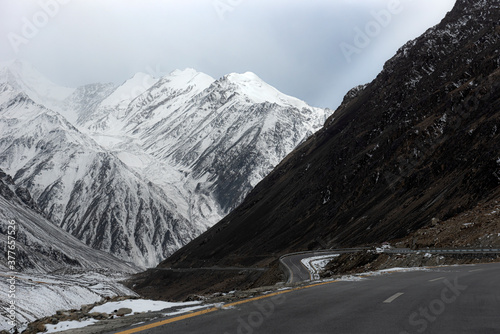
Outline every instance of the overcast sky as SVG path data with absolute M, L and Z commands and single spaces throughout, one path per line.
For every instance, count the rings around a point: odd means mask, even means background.
M 229 73 L 251 71 L 284 93 L 300 98 L 314 106 L 336 108 L 344 95 L 353 86 L 371 81 L 382 68 L 385 61 L 394 55 L 398 48 L 440 21 L 453 6 L 456 0 L 26 0 L 0 0 L 0 60 L 5 61 L 17 58 L 29 61 L 50 79 L 59 84 L 72 87 L 93 82 L 122 82 L 137 72 L 144 72 L 156 76 L 164 75 L 175 69 L 193 68 L 217 78 Z

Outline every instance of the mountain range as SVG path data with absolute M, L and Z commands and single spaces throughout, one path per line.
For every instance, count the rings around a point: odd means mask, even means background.
M 235 267 L 270 267 L 269 274 L 276 274 L 279 256 L 290 252 L 376 244 L 402 237 L 434 222 L 444 221 L 468 210 L 483 202 L 497 199 L 500 195 L 500 31 L 497 24 L 500 19 L 500 4 L 496 1 L 458 0 L 454 7 L 438 25 L 401 47 L 371 83 L 355 88 L 346 95 L 343 102 L 322 128 L 293 151 L 249 193 L 244 202 L 214 226 L 160 264 L 158 268 Z M 216 283 L 212 277 L 194 272 L 180 277 L 160 270 L 144 272 L 135 282 L 138 291 L 145 294 L 156 293 L 165 296 L 180 296 L 168 286 L 181 279 L 188 286 L 192 285 L 191 293 L 197 293 Z M 225 277 L 230 290 L 236 289 L 237 273 Z M 245 281 L 246 286 L 274 280 L 254 277 L 253 282 Z
M 26 188 L 45 217 L 94 249 L 102 250 L 143 267 L 155 265 L 217 222 L 239 204 L 250 190 L 292 150 L 323 125 L 331 110 L 310 107 L 304 102 L 281 93 L 252 73 L 230 74 L 216 80 L 192 69 L 177 70 L 161 78 L 155 78 L 140 72 L 120 85 L 96 83 L 76 88 L 61 87 L 51 82 L 27 62 L 15 61 L 0 67 L 0 167 L 21 187 Z

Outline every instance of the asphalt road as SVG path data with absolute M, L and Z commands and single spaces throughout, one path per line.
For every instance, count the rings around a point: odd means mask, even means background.
M 303 254 L 291 255 L 281 258 L 281 262 L 286 268 L 288 272 L 288 278 L 287 283 L 294 283 L 309 280 L 310 278 L 310 273 L 308 269 L 302 264 L 301 259 L 308 258 L 314 256 L 310 253 L 308 254 Z
M 329 250 L 310 252 L 304 252 L 289 254 L 280 258 L 280 261 L 285 268 L 287 273 L 287 284 L 296 283 L 311 280 L 311 273 L 302 263 L 303 259 L 319 256 L 352 253 L 362 250 L 365 250 L 369 248 L 355 248 L 351 249 Z M 500 249 L 429 249 L 413 250 L 405 248 L 389 248 L 382 251 L 382 252 L 391 254 L 416 253 L 450 254 L 481 254 L 500 253 Z
M 500 333 L 500 263 L 493 264 L 444 267 L 427 270 L 369 276 L 357 281 L 337 281 L 322 283 L 286 291 L 281 291 L 264 298 L 226 305 L 219 309 L 213 308 L 200 315 L 196 312 L 188 315 L 162 320 L 165 324 L 153 323 L 149 329 L 141 328 L 129 331 L 113 332 L 128 334 L 135 332 L 151 334 L 156 333 L 243 333 L 247 334 L 254 333 L 391 333 L 403 334 L 416 333 L 471 333 L 475 334 L 490 333 Z

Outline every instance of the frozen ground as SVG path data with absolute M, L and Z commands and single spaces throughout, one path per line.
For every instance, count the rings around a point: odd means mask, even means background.
M 332 280 L 341 281 L 354 281 L 352 282 L 363 280 L 367 278 L 372 276 L 376 276 L 393 273 L 400 272 L 421 271 L 425 271 L 430 269 L 426 267 L 410 267 L 408 268 L 396 267 L 394 268 L 384 269 L 380 270 L 361 273 L 357 274 L 349 275 L 345 275 L 339 278 L 335 279 L 327 279 L 326 281 Z
M 51 325 L 46 325 L 46 327 L 47 331 L 44 333 L 54 333 L 67 330 L 81 328 L 91 325 L 97 322 L 97 320 L 93 319 L 87 319 L 89 320 L 79 321 L 64 321 L 57 323 L 59 324 Z
M 16 281 L 8 280 L 12 276 L 8 273 L 0 273 L 0 330 L 8 330 L 12 327 L 9 323 L 7 310 L 12 300 L 15 304 L 16 314 L 15 323 L 19 329 L 24 329 L 28 323 L 39 318 L 55 314 L 57 310 L 80 309 L 81 305 L 95 303 L 108 296 L 126 295 L 135 296 L 136 294 L 118 282 L 125 277 L 121 274 L 116 274 L 103 271 L 76 272 L 70 273 L 52 274 L 28 274 L 16 273 Z
M 114 302 L 109 302 L 95 307 L 90 311 L 93 312 L 106 313 L 111 314 L 115 310 L 122 308 L 129 308 L 133 311 L 129 314 L 144 312 L 159 311 L 161 310 L 174 308 L 188 306 L 198 305 L 202 302 L 197 301 L 189 302 L 170 302 L 150 300 L 138 299 L 131 299 L 122 301 Z
M 188 302 L 169 302 L 149 300 L 139 299 L 130 299 L 116 302 L 110 302 L 94 307 L 90 312 L 95 312 L 112 314 L 115 311 L 121 308 L 128 308 L 132 310 L 132 312 L 124 316 L 132 316 L 138 313 L 163 311 L 167 312 L 162 315 L 165 316 L 180 314 L 207 307 L 207 305 L 199 305 L 202 303 L 198 301 Z M 54 333 L 63 331 L 80 329 L 94 324 L 98 322 L 98 320 L 92 319 L 77 321 L 63 321 L 53 325 L 45 325 L 48 333 Z M 132 324 L 136 325 L 144 322 L 142 322 Z

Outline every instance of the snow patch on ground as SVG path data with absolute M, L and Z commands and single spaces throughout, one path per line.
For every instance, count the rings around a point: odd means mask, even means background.
M 324 255 L 307 258 L 301 260 L 302 264 L 307 268 L 314 280 L 315 279 L 319 279 L 319 274 L 333 258 L 337 257 L 341 254 L 330 254 L 328 255 Z
M 376 253 L 385 253 L 383 252 L 387 249 L 391 249 L 392 248 L 389 244 L 385 244 L 380 247 L 377 247 L 376 249 Z
M 74 329 L 82 328 L 93 324 L 97 322 L 99 320 L 91 319 L 87 319 L 89 320 L 77 321 L 66 321 L 58 322 L 60 323 L 54 325 L 46 324 L 45 326 L 47 330 L 45 333 L 54 333 L 67 330 Z
M 343 276 L 340 278 L 335 280 L 340 281 L 347 281 L 354 282 L 364 280 L 370 277 L 399 272 L 425 271 L 429 270 L 428 268 L 422 267 L 414 267 L 406 268 L 397 267 L 393 268 L 379 270 L 352 275 L 350 275 Z
M 14 300 L 16 304 L 16 323 L 20 331 L 24 330 L 28 323 L 40 318 L 55 314 L 57 310 L 78 309 L 85 304 L 91 304 L 99 301 L 106 297 L 111 297 L 119 295 L 129 295 L 133 296 L 137 294 L 117 282 L 124 279 L 123 275 L 106 274 L 90 271 L 85 273 L 60 275 L 28 274 L 16 274 L 15 286 L 16 290 Z M 10 330 L 6 310 L 10 300 L 8 293 L 10 284 L 7 280 L 7 276 L 2 275 L 0 282 L 0 330 Z
M 106 313 L 110 314 L 117 310 L 121 308 L 129 308 L 133 310 L 129 315 L 136 313 L 156 311 L 160 311 L 165 309 L 182 307 L 194 305 L 198 305 L 202 302 L 197 301 L 189 302 L 170 302 L 149 300 L 139 299 L 131 299 L 122 301 L 114 302 L 110 302 L 94 307 L 90 312 Z
M 354 282 L 361 281 L 366 279 L 367 278 L 356 275 L 345 275 L 335 281 L 341 281 Z
M 128 308 L 133 311 L 125 316 L 135 314 L 133 313 L 151 312 L 172 309 L 172 312 L 165 313 L 164 316 L 172 316 L 194 311 L 203 308 L 209 307 L 212 305 L 201 305 L 201 302 L 197 301 L 189 302 L 169 302 L 139 299 L 130 299 L 116 302 L 109 302 L 95 307 L 89 312 L 95 312 L 112 314 L 115 311 L 121 308 Z M 64 321 L 54 325 L 46 325 L 47 331 L 46 333 L 53 333 L 72 329 L 81 328 L 95 324 L 99 320 L 92 319 L 82 321 Z
M 380 275 L 388 273 L 401 272 L 421 271 L 426 271 L 430 269 L 423 267 L 411 267 L 407 268 L 401 267 L 393 267 L 395 268 L 384 269 L 376 271 L 364 273 L 366 274 L 370 274 L 370 276 Z

